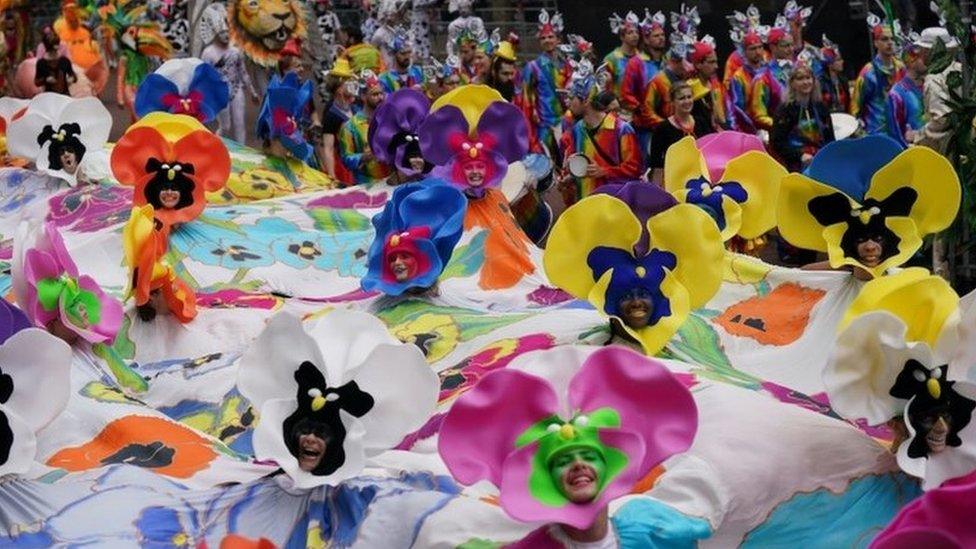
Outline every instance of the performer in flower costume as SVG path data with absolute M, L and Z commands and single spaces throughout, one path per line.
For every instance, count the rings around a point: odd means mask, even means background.
M 922 479 L 923 489 L 936 488 L 946 481 L 969 473 L 976 469 L 976 428 L 971 420 L 976 404 L 976 385 L 962 378 L 971 365 L 967 351 L 975 334 L 976 309 L 970 304 L 967 310 L 959 311 L 959 299 L 947 282 L 921 268 L 910 268 L 896 274 L 872 280 L 864 286 L 842 321 L 836 347 L 822 376 L 833 409 L 852 421 L 862 419 L 872 426 L 887 423 L 895 433 L 892 449 L 897 455 L 898 464 L 905 472 Z
M 190 115 L 206 124 L 216 119 L 218 113 L 227 107 L 230 95 L 229 87 L 217 69 L 197 58 L 183 58 L 167 61 L 141 83 L 136 94 L 134 106 L 137 116 L 142 117 L 152 112 L 165 112 Z
M 761 237 L 776 226 L 777 201 L 781 181 L 788 172 L 768 154 L 755 136 L 734 132 L 721 132 L 702 137 L 697 142 L 689 135 L 670 147 L 666 153 L 664 169 L 664 187 L 680 201 L 698 206 L 714 219 L 724 242 L 738 237 L 731 245 L 733 249 L 751 251 L 763 244 Z
M 4 300 L 0 299 L 0 476 L 27 474 L 35 463 L 37 448 L 36 433 L 52 422 L 66 407 L 71 391 L 70 377 L 72 354 L 69 346 L 43 330 L 32 328 L 24 313 Z
M 137 5 L 131 0 L 113 0 L 98 10 L 103 22 L 103 27 L 114 39 L 120 52 L 117 71 L 116 92 L 118 106 L 128 108 L 133 123 L 137 119 L 134 103 L 137 88 L 148 75 L 150 66 L 149 57 L 154 57 L 164 60 L 169 58 L 172 53 L 172 47 L 157 24 L 148 20 L 145 5 Z
M 264 141 L 264 145 L 269 154 L 283 158 L 292 157 L 311 166 L 315 164 L 314 149 L 306 140 L 302 129 L 309 117 L 313 91 L 313 83 L 309 80 L 300 83 L 298 75 L 292 72 L 281 78 L 273 75 L 266 91 L 257 120 L 257 136 Z
M 431 173 L 463 192 L 469 201 L 465 222 L 466 231 L 479 226 L 488 231 L 485 247 L 486 262 L 481 271 L 479 284 L 482 289 L 509 288 L 535 269 L 528 252 L 529 240 L 517 224 L 509 208 L 508 201 L 498 187 L 510 164 L 526 156 L 528 149 L 528 128 L 524 117 L 517 107 L 505 101 L 497 91 L 482 85 L 466 85 L 446 94 L 433 103 L 431 113 L 420 127 L 419 136 L 423 157 L 437 167 Z
M 281 313 L 274 317 L 241 358 L 236 386 L 261 416 L 253 437 L 254 454 L 260 460 L 274 460 L 288 476 L 293 487 L 304 489 L 337 484 L 361 473 L 367 459 L 393 448 L 409 433 L 421 427 L 435 409 L 439 381 L 417 346 L 400 342 L 391 335 L 381 320 L 364 313 L 337 309 L 313 321 L 304 323 L 289 313 Z
M 94 279 L 86 275 L 80 275 L 56 227 L 48 222 L 37 235 L 28 235 L 29 230 L 25 222 L 21 228 L 16 239 L 12 269 L 14 295 L 34 325 L 44 329 L 72 345 L 80 338 L 92 343 L 112 343 L 121 324 L 123 313 L 121 303 L 105 294 Z
M 716 293 L 721 282 L 723 247 L 720 233 L 714 221 L 703 209 L 691 204 L 674 204 L 673 198 L 649 185 L 647 193 L 661 193 L 661 198 L 644 199 L 646 203 L 656 204 L 652 214 L 644 224 L 635 212 L 641 210 L 616 197 L 600 194 L 589 197 L 568 208 L 557 221 L 550 235 L 543 259 L 547 276 L 557 286 L 579 299 L 588 300 L 601 314 L 614 319 L 629 337 L 639 341 L 645 353 L 651 355 L 660 351 L 685 320 L 690 311 L 703 305 Z
M 378 290 L 388 295 L 397 296 L 405 292 L 423 292 L 431 289 L 446 266 L 462 233 L 467 201 L 461 192 L 447 185 L 429 181 L 399 186 L 381 212 L 374 216 L 372 221 L 376 234 L 368 255 L 368 271 L 361 282 L 365 291 Z
M 111 130 L 112 120 L 111 115 L 99 99 L 91 97 L 76 99 L 64 95 L 52 93 L 42 93 L 27 103 L 26 108 L 9 126 L 7 142 L 11 154 L 31 160 L 40 171 L 68 182 L 72 186 L 97 174 L 94 159 L 105 154 L 104 149 Z
M 539 15 L 539 24 L 537 37 L 543 52 L 536 58 L 525 65 L 522 76 L 522 100 L 533 127 L 533 141 L 530 146 L 530 150 L 537 153 L 543 153 L 543 148 L 558 158 L 559 151 L 558 140 L 560 118 L 565 110 L 557 90 L 564 89 L 572 71 L 569 60 L 563 56 L 559 49 L 563 27 L 562 15 L 557 12 L 551 15 L 543 9 Z
M 804 174 L 791 173 L 783 179 L 777 213 L 780 234 L 794 246 L 828 253 L 829 267 L 836 268 L 846 265 L 863 269 L 873 276 L 881 276 L 888 269 L 903 264 L 919 249 L 925 236 L 945 229 L 953 222 L 960 205 L 961 190 L 958 177 L 946 158 L 928 149 L 915 147 L 904 150 L 894 141 L 884 136 L 869 136 L 859 139 L 838 141 L 827 145 L 816 155 Z
M 430 102 L 422 91 L 406 87 L 390 95 L 377 109 L 369 125 L 367 136 L 369 147 L 379 162 L 394 169 L 388 181 L 394 185 L 421 178 L 433 168 L 433 164 L 425 160 L 421 151 L 418 130 L 430 111 Z
M 157 304 L 149 302 L 154 295 L 161 295 L 169 311 L 181 322 L 188 322 L 196 316 L 195 296 L 191 288 L 179 278 L 173 268 L 164 260 L 170 232 L 176 226 L 196 218 L 206 206 L 205 193 L 217 191 L 224 186 L 230 173 L 230 157 L 223 142 L 194 118 L 184 115 L 152 113 L 130 128 L 113 149 L 111 160 L 113 172 L 121 184 L 135 187 L 133 199 L 135 208 L 123 232 L 126 263 L 132 271 L 130 294 L 134 296 L 139 316 L 147 321 L 155 317 Z
M 862 68 L 854 85 L 851 102 L 851 114 L 860 119 L 865 130 L 868 134 L 888 132 L 888 121 L 890 116 L 887 105 L 887 97 L 894 84 L 903 78 L 905 74 L 904 63 L 897 57 L 893 25 L 888 22 L 883 22 L 877 15 L 869 14 L 868 22 L 877 55 Z
M 579 347 L 566 347 L 532 354 L 522 370 L 506 368 L 488 374 L 454 403 L 441 424 L 438 451 L 456 481 L 469 486 L 484 479 L 498 487 L 501 508 L 517 521 L 554 523 L 528 535 L 517 547 L 559 547 L 557 540 L 566 540 L 568 531 L 602 547 L 618 547 L 616 526 L 607 523 L 607 504 L 630 491 L 636 482 L 669 457 L 687 450 L 697 431 L 697 409 L 690 393 L 663 365 L 626 349 L 611 347 L 595 350 Z

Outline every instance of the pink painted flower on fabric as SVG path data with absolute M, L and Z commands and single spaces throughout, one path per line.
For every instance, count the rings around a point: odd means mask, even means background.
M 526 356 L 520 363 L 523 369 L 508 368 L 491 373 L 455 402 L 441 425 L 438 452 L 457 481 L 468 486 L 485 479 L 498 487 L 501 506 L 510 516 L 521 521 L 555 522 L 585 529 L 611 500 L 630 492 L 634 485 L 665 459 L 689 448 L 697 431 L 697 409 L 689 391 L 662 364 L 625 348 L 612 346 L 593 351 L 582 347 L 563 347 Z M 599 455 L 606 471 L 593 480 L 598 484 L 595 497 L 587 503 L 571 502 L 549 472 L 552 464 L 561 453 L 582 448 Z
M 52 222 L 58 227 L 70 227 L 77 232 L 94 232 L 117 223 L 122 223 L 127 220 L 132 207 L 133 193 L 131 188 L 111 184 L 98 184 L 77 186 L 50 198 L 48 202 L 49 212 L 45 221 Z
M 92 343 L 112 343 L 120 327 L 123 315 L 122 306 L 117 300 L 105 294 L 94 279 L 86 275 L 80 275 L 54 224 L 47 222 L 31 248 L 24 248 L 24 238 L 19 238 L 13 261 L 14 295 L 30 319 L 36 326 L 57 332 L 62 326 L 70 332 Z M 20 237 L 26 237 L 25 230 L 20 230 Z

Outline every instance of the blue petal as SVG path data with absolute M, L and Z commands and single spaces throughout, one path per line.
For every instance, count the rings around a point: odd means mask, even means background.
M 179 95 L 179 91 L 175 83 L 164 77 L 155 73 L 150 73 L 143 81 L 137 91 L 134 103 L 134 109 L 138 117 L 142 117 L 149 113 L 157 111 L 168 112 L 164 106 L 162 101 L 164 96 L 168 94 L 174 94 Z
M 874 174 L 904 150 L 898 142 L 884 135 L 870 135 L 859 139 L 848 139 L 832 142 L 821 149 L 804 172 L 806 176 L 837 189 L 858 201 L 863 200 Z

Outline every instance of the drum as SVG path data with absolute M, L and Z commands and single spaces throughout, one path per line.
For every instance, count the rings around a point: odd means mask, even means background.
M 846 113 L 836 112 L 831 114 L 831 119 L 834 131 L 835 139 L 839 140 L 852 137 L 858 130 L 860 125 L 858 120 L 853 116 Z
M 566 162 L 568 170 L 574 177 L 585 177 L 587 168 L 591 162 L 585 155 L 579 154 L 575 154 L 568 157 Z
M 552 162 L 546 155 L 530 154 L 523 161 L 510 164 L 508 172 L 502 182 L 502 190 L 510 204 L 513 215 L 521 228 L 534 243 L 540 244 L 548 234 L 553 221 L 553 214 L 549 205 L 545 203 L 542 194 L 551 184 Z
M 525 166 L 522 161 L 516 161 L 508 166 L 508 170 L 500 183 L 500 187 L 508 202 L 512 204 L 515 202 L 527 192 L 526 185 L 528 181 L 528 174 Z

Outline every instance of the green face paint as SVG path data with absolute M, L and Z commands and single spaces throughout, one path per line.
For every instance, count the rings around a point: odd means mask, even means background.
M 573 503 L 582 504 L 587 503 L 595 499 L 599 493 L 607 468 L 607 464 L 602 455 L 595 449 L 588 447 L 571 447 L 556 454 L 550 461 L 549 472 L 553 483 L 564 497 Z

